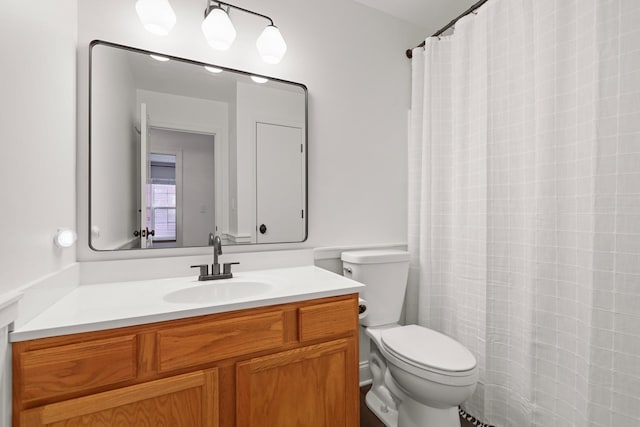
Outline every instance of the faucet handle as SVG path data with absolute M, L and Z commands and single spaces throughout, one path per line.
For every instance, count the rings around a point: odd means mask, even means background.
M 240 262 L 232 262 L 228 263 L 223 263 L 223 274 L 231 274 L 231 266 L 234 265 L 240 264 Z
M 200 269 L 200 273 L 199 277 L 203 277 L 208 276 L 208 265 L 206 264 L 202 264 L 204 265 L 193 265 L 189 267 L 192 268 L 198 268 Z

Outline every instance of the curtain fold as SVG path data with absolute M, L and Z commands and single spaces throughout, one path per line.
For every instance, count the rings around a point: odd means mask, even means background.
M 468 412 L 497 426 L 637 426 L 640 418 L 640 4 L 638 0 L 491 0 L 475 13 L 458 21 L 453 36 L 427 39 L 425 49 L 414 49 L 409 149 L 409 250 L 411 254 L 406 320 L 437 329 L 459 340 L 473 352 L 479 363 L 480 381 L 473 397 L 463 405 Z

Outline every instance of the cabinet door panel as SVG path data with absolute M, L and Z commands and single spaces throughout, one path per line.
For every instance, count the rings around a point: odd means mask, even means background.
M 218 377 L 217 368 L 159 380 L 102 393 L 43 406 L 25 411 L 21 415 L 20 425 L 32 427 L 121 426 L 137 426 L 214 427 L 218 427 Z
M 285 427 L 289 426 L 322 427 L 328 426 L 337 427 L 343 426 L 354 427 L 359 424 L 358 392 L 356 375 L 357 361 L 355 354 L 355 346 L 351 339 L 342 339 L 248 360 L 237 364 L 236 407 L 237 427 Z

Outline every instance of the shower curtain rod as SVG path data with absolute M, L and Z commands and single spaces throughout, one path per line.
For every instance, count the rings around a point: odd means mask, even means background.
M 431 37 L 438 37 L 446 31 L 454 26 L 458 20 L 467 15 L 472 13 L 489 0 L 480 0 L 474 4 L 468 9 L 460 15 L 454 19 L 445 26 L 432 35 Z M 407 58 L 412 59 L 412 49 L 407 49 L 405 53 L 406 53 Z M 425 40 L 417 46 L 416 47 L 425 47 Z

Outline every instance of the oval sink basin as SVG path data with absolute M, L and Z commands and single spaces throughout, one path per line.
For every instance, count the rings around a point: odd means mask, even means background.
M 165 295 L 164 300 L 173 303 L 186 303 L 190 304 L 199 303 L 224 302 L 259 295 L 265 293 L 272 288 L 272 284 L 261 282 L 239 281 L 226 281 L 224 282 L 214 282 L 175 291 Z

